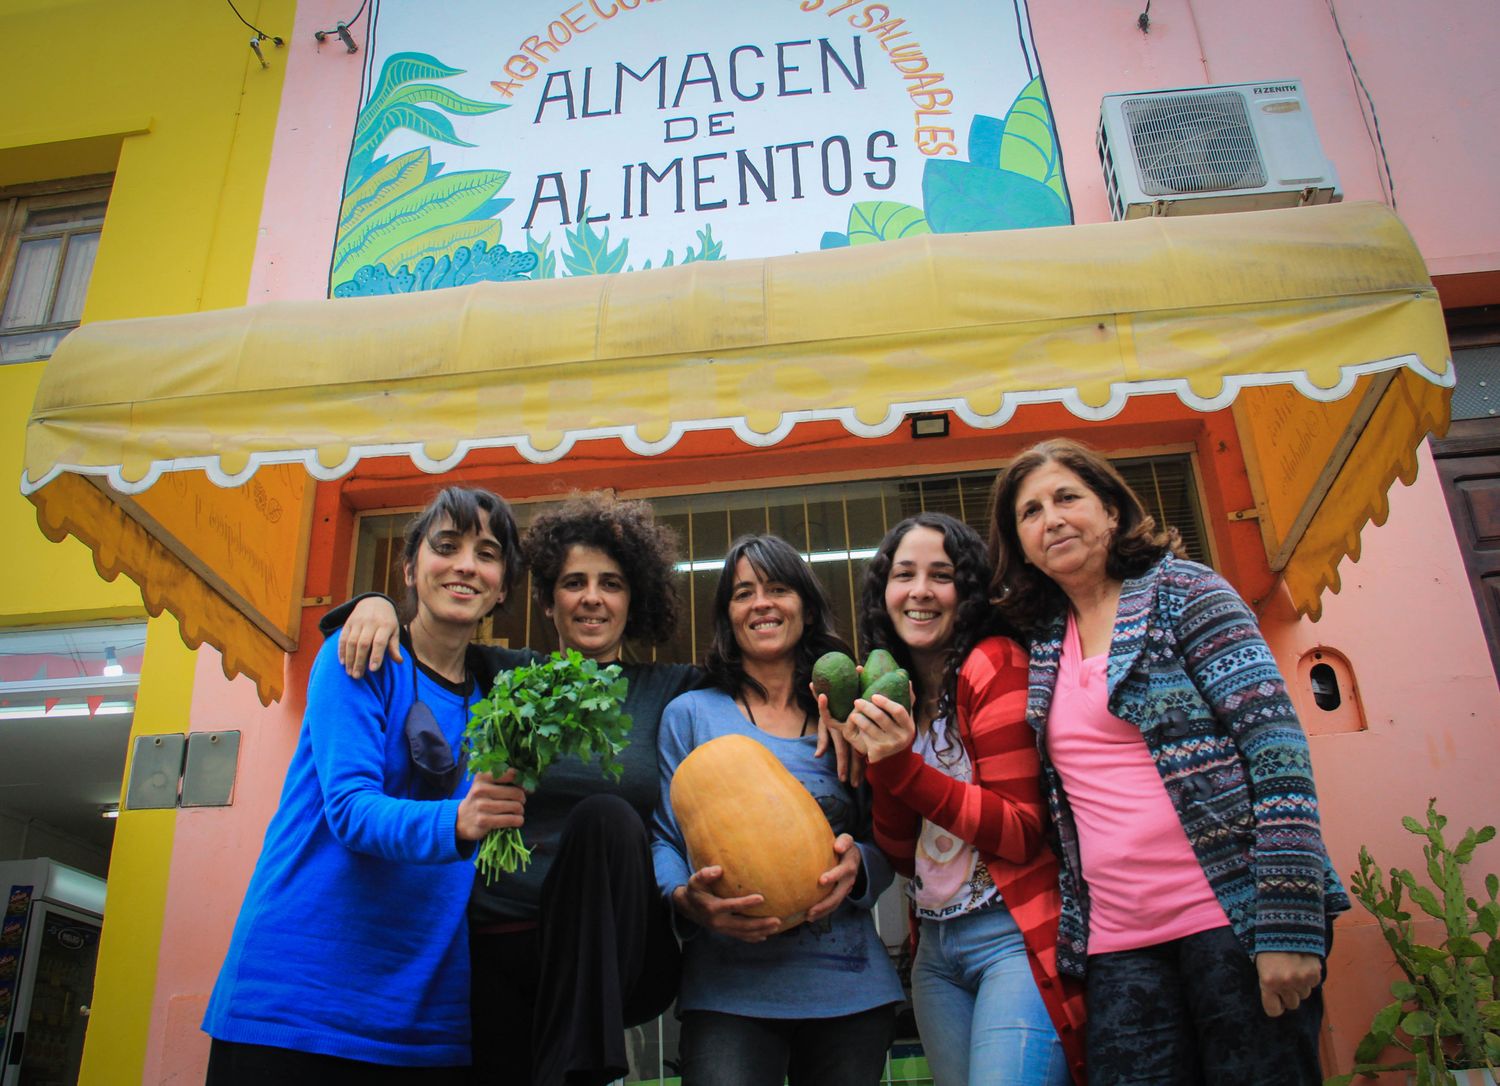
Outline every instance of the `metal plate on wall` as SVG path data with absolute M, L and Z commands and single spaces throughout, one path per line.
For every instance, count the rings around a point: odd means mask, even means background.
M 187 737 L 178 733 L 136 737 L 126 792 L 126 810 L 174 808 L 177 804 L 179 780 L 181 776 Z
M 195 732 L 188 737 L 186 761 L 182 782 L 181 803 L 182 807 L 215 806 L 230 805 L 235 780 L 240 739 L 240 731 L 232 731 Z

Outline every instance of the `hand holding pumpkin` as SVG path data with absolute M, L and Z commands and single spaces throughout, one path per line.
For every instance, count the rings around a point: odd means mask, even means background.
M 805 921 L 812 923 L 830 914 L 840 906 L 849 894 L 857 880 L 862 862 L 862 855 L 851 835 L 843 833 L 834 840 L 834 850 L 839 859 L 839 863 L 818 878 L 819 885 L 829 887 L 828 894 L 808 909 Z
M 678 912 L 701 927 L 750 943 L 761 942 L 781 929 L 781 921 L 774 917 L 760 917 L 745 915 L 743 911 L 762 905 L 766 899 L 759 893 L 731 898 L 720 898 L 711 888 L 724 877 L 723 867 L 716 865 L 700 868 L 691 876 L 689 882 L 673 891 L 671 899 Z

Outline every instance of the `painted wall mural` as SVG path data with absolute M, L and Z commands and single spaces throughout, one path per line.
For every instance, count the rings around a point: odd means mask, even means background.
M 367 65 L 330 268 L 330 291 L 340 297 L 412 292 L 474 282 L 593 274 L 865 244 L 920 234 L 1062 225 L 1073 221 L 1058 145 L 1023 0 L 975 5 L 971 0 L 746 0 L 734 5 L 708 0 L 462 0 L 373 0 L 366 53 Z

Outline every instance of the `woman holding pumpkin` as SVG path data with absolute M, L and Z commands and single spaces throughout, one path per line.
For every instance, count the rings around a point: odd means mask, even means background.
M 832 630 L 825 593 L 797 551 L 775 535 L 743 536 L 730 545 L 715 595 L 715 629 L 706 664 L 711 689 L 692 690 L 666 707 L 659 736 L 661 791 L 653 848 L 657 881 L 685 930 L 683 980 L 679 997 L 683 1086 L 801 1086 L 870 1086 L 879 1081 L 902 989 L 868 912 L 890 879 L 890 868 L 876 847 L 861 842 L 868 816 L 860 793 L 841 780 L 833 752 L 818 754 L 818 711 L 810 689 L 812 665 L 825 652 L 845 649 Z M 818 879 L 828 893 L 808 910 L 805 923 L 783 932 L 780 919 L 748 916 L 744 911 L 764 902 L 760 894 L 720 899 L 713 890 L 726 873 L 714 865 L 692 870 L 670 799 L 669 783 L 679 763 L 698 746 L 723 735 L 747 736 L 770 750 L 813 795 L 834 829 L 837 864 Z M 763 828 L 744 827 L 751 836 Z
M 1176 532 L 1160 530 L 1109 461 L 1075 442 L 1057 438 L 1018 456 L 996 481 L 990 547 L 996 573 L 989 589 L 1007 618 L 1031 637 L 1028 721 L 1039 737 L 1049 799 L 1063 849 L 1059 968 L 1087 980 L 1089 1071 L 1095 1083 L 1313 1084 L 1319 1082 L 1320 982 L 1334 915 L 1349 906 L 1321 838 L 1309 749 L 1280 674 L 1250 610 L 1223 579 L 1206 567 L 1179 557 Z
M 912 676 L 914 712 L 881 695 L 858 700 L 844 727 L 852 744 L 868 758 L 876 840 L 905 876 L 918 945 L 911 973 L 913 1006 L 935 1086 L 1066 1086 L 1071 1077 L 1082 1083 L 1082 998 L 1056 969 L 1056 935 L 1060 905 L 1056 861 L 1045 840 L 1046 820 L 1035 741 L 1025 722 L 1027 659 L 1024 648 L 1005 635 L 986 596 L 990 570 L 983 542 L 966 524 L 942 513 L 924 512 L 896 524 L 881 542 L 867 572 L 861 595 L 861 636 L 866 647 L 888 649 Z

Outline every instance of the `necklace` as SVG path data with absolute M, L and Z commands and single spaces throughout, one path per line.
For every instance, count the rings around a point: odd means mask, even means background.
M 743 706 L 751 724 L 758 730 L 761 730 L 760 726 L 756 720 L 747 697 L 741 695 L 740 702 Z M 804 718 L 800 732 L 798 737 L 805 737 L 808 729 L 812 722 L 811 714 L 804 711 Z

